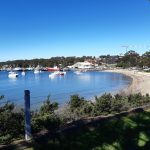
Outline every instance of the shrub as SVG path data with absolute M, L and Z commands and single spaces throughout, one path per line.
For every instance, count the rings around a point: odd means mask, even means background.
M 33 132 L 38 132 L 42 130 L 46 130 L 44 129 L 54 131 L 59 128 L 60 124 L 61 123 L 60 118 L 53 114 L 45 114 L 43 115 L 39 115 L 35 117 L 32 117 L 32 128 Z
M 60 124 L 60 118 L 56 115 L 55 115 L 54 111 L 58 109 L 58 103 L 55 102 L 51 103 L 50 98 L 50 96 L 48 96 L 46 101 L 44 101 L 44 102 L 39 111 L 39 112 L 34 113 L 33 111 L 32 118 L 32 128 L 33 132 L 38 132 L 44 129 L 50 130 L 54 130 L 58 128 Z
M 38 112 L 42 115 L 46 113 L 50 113 L 50 114 L 54 113 L 55 110 L 58 109 L 58 103 L 56 102 L 51 103 L 50 98 L 50 96 L 48 96 L 46 102 L 45 100 L 42 106 L 41 105 L 40 112 Z
M 24 116 L 22 112 L 17 113 L 17 112 L 14 111 L 14 104 L 10 103 L 6 103 L 6 104 L 0 107 L 0 143 L 7 143 L 11 141 L 12 139 L 17 138 L 22 136 L 24 132 Z
M 102 96 L 98 98 L 99 97 L 95 97 L 96 103 L 95 102 L 95 107 L 96 115 L 103 115 L 101 114 L 105 115 L 109 114 L 111 111 L 111 103 L 113 102 L 111 102 L 113 98 L 111 94 L 106 94 L 102 95 Z

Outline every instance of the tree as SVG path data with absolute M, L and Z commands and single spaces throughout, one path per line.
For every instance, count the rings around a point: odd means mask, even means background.
M 124 56 L 118 61 L 118 65 L 117 66 L 126 68 L 127 67 L 135 67 L 140 65 L 140 58 L 139 54 L 132 50 L 131 50 L 127 52 L 126 52 Z
M 150 67 L 150 51 L 145 52 L 142 56 L 142 65 L 145 67 Z

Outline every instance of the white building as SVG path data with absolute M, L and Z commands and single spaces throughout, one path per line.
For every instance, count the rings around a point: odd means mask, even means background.
M 78 62 L 76 63 L 72 66 L 68 66 L 68 68 L 72 68 L 85 69 L 93 69 L 94 67 L 95 66 L 91 63 L 86 61 L 87 62 Z

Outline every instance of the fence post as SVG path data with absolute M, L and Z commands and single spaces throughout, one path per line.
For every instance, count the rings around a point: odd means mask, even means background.
M 30 106 L 30 91 L 29 90 L 25 90 L 24 93 L 24 98 L 25 106 L 24 104 L 25 116 L 25 139 L 26 141 L 31 140 L 31 121 Z

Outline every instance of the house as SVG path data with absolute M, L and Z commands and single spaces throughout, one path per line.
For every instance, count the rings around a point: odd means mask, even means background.
M 76 69 L 74 68 L 81 69 L 91 69 L 95 68 L 95 65 L 87 61 L 83 62 L 78 62 L 71 66 L 68 66 L 68 68 L 69 68 Z

